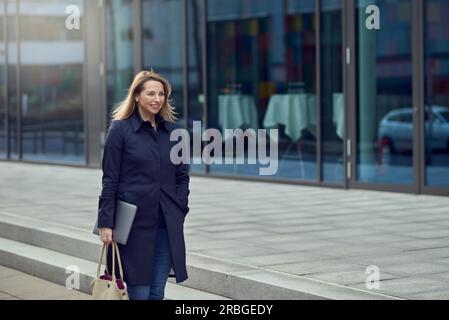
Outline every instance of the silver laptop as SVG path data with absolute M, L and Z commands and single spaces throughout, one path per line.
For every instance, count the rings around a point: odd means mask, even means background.
M 132 225 L 137 211 L 137 206 L 117 199 L 116 203 L 116 207 L 115 220 L 114 227 L 112 233 L 113 240 L 121 244 L 126 245 Z M 93 233 L 99 236 L 98 220 L 96 221 Z

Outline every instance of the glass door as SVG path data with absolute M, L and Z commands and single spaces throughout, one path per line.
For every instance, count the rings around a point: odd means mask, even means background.
M 413 86 L 414 66 L 413 62 L 412 27 L 413 2 L 408 0 L 378 0 L 368 3 L 364 0 L 354 0 L 349 8 L 353 13 L 351 26 L 348 30 L 348 36 L 352 38 L 351 45 L 348 49 L 346 62 L 352 64 L 349 81 L 352 98 L 351 113 L 349 120 L 351 124 L 351 134 L 348 143 L 348 152 L 352 151 L 349 181 L 350 186 L 374 189 L 412 191 L 415 179 L 414 156 L 416 152 L 414 135 L 415 125 Z M 367 7 L 375 4 L 374 11 Z M 379 28 L 371 28 L 377 23 Z

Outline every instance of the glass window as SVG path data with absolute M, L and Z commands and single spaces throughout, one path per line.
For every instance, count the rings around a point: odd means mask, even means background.
M 425 103 L 428 109 L 433 111 L 435 119 L 441 119 L 438 121 L 425 121 L 425 141 L 426 185 L 440 187 L 449 187 L 449 78 L 449 22 L 447 14 L 449 13 L 449 0 L 429 0 L 424 2 L 425 8 L 424 14 L 425 20 L 425 42 L 424 46 L 425 58 Z
M 143 65 L 145 70 L 152 69 L 167 79 L 172 84 L 172 104 L 176 110 L 180 125 L 185 128 L 185 123 L 183 107 L 183 93 L 184 79 L 183 75 L 184 47 L 184 1 L 180 0 L 142 0 L 143 38 Z
M 304 180 L 317 180 L 316 149 L 316 34 L 315 1 L 311 0 L 272 1 L 268 0 L 209 0 L 208 5 L 207 19 L 208 69 L 208 119 L 209 127 L 220 130 L 225 141 L 222 150 L 223 158 L 231 158 L 233 164 L 213 164 L 209 167 L 211 172 L 244 175 L 259 175 L 262 165 L 249 153 L 251 142 L 255 140 L 249 129 L 268 129 L 279 129 L 278 140 L 266 141 L 266 145 L 259 139 L 260 150 L 276 142 L 278 146 L 278 166 L 276 176 Z M 234 140 L 234 149 L 238 140 L 245 141 L 244 155 L 224 146 Z M 240 129 L 248 134 L 226 134 L 225 129 Z M 237 158 L 244 159 L 244 164 L 237 164 Z
M 412 125 L 413 121 L 413 114 L 410 112 L 404 112 L 401 117 L 400 122 L 407 123 L 411 125 Z
M 412 2 L 408 0 L 376 0 L 369 3 L 379 6 L 380 12 L 380 30 L 371 30 L 366 27 L 366 21 L 368 16 L 365 12 L 367 4 L 366 0 L 357 0 L 357 33 L 356 38 L 358 50 L 358 77 L 357 132 L 357 180 L 364 182 L 388 184 L 413 184 L 413 126 L 411 113 L 412 103 L 412 83 L 411 24 Z M 401 115 L 401 122 L 389 121 L 389 113 L 395 109 Z
M 343 183 L 344 179 L 344 156 L 343 151 L 345 110 L 343 88 L 343 58 L 342 54 L 343 50 L 342 15 L 342 1 L 329 0 L 321 1 L 321 91 L 322 119 L 322 157 L 323 165 L 322 172 L 324 181 L 331 182 Z
M 402 116 L 401 114 L 396 114 L 389 117 L 386 117 L 387 121 L 392 122 L 401 122 Z
M 134 77 L 134 70 L 133 23 L 133 8 L 132 1 L 126 0 L 108 0 L 105 7 L 106 23 L 106 37 L 107 41 L 106 60 L 107 102 L 107 120 L 109 125 L 112 108 L 120 102 L 126 97 L 128 89 Z
M 21 0 L 20 5 L 20 24 L 21 28 L 20 57 L 20 75 L 22 114 L 22 141 L 23 158 L 28 160 L 85 163 L 84 140 L 83 105 L 83 79 L 84 45 L 82 34 L 83 27 L 83 0 Z M 78 9 L 71 12 L 71 19 L 65 10 L 70 4 Z M 77 21 L 81 22 L 77 29 Z

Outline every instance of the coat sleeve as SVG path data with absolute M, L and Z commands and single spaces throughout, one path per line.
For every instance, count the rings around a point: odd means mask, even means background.
M 113 228 L 114 226 L 115 204 L 120 174 L 123 143 L 123 133 L 122 133 L 119 121 L 112 121 L 111 125 L 108 132 L 105 143 L 102 162 L 102 169 L 103 173 L 102 180 L 102 190 L 99 198 L 98 215 L 98 227 L 100 228 L 104 227 Z

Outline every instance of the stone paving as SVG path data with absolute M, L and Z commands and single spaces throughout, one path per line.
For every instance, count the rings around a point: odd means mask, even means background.
M 188 251 L 233 262 L 367 290 L 367 267 L 374 266 L 380 270 L 380 289 L 370 289 L 376 292 L 409 299 L 449 299 L 449 197 L 444 197 L 358 190 L 344 190 L 314 187 L 211 178 L 192 176 L 191 181 L 190 212 L 186 220 L 185 231 Z M 91 231 L 96 218 L 97 201 L 101 188 L 101 169 L 0 161 L 0 212 L 11 213 L 59 223 Z
M 91 296 L 76 290 L 69 290 L 63 286 L 58 285 L 50 282 L 0 265 L 0 300 L 91 300 Z

